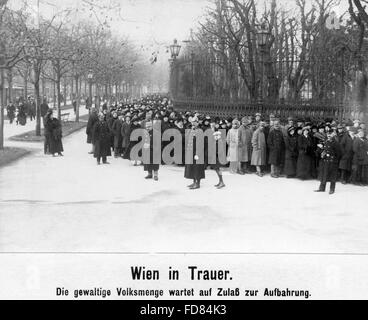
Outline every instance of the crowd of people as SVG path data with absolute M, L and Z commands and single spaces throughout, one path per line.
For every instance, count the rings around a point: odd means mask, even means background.
M 133 165 L 144 165 L 144 170 L 148 172 L 146 179 L 153 179 L 157 181 L 160 164 L 151 162 L 145 163 L 131 157 L 131 150 L 138 142 L 130 137 L 135 129 L 145 129 L 148 133 L 143 145 L 153 151 L 154 146 L 153 139 L 155 130 L 161 130 L 161 134 L 168 129 L 178 129 L 184 137 L 188 131 L 189 139 L 183 139 L 183 163 L 185 167 L 185 177 L 194 181 L 188 188 L 199 189 L 201 180 L 205 179 L 205 170 L 209 167 L 215 170 L 219 178 L 218 188 L 225 187 L 222 174 L 223 168 L 228 167 L 232 174 L 255 174 L 262 178 L 269 171 L 272 178 L 296 178 L 302 180 L 319 179 L 321 183 L 317 192 L 325 192 L 327 182 L 331 182 L 330 194 L 335 193 L 336 182 L 368 186 L 368 137 L 365 124 L 358 120 L 341 122 L 331 118 L 317 121 L 310 119 L 295 119 L 290 116 L 284 124 L 274 115 L 270 114 L 267 120 L 260 114 L 245 116 L 240 119 L 212 117 L 193 111 L 186 112 L 174 110 L 168 99 L 157 96 L 149 96 L 133 103 L 114 103 L 99 110 L 93 108 L 86 129 L 88 143 L 93 145 L 91 152 L 97 160 L 97 164 L 108 164 L 107 158 L 112 155 L 132 161 Z M 224 164 L 218 159 L 211 162 L 200 163 L 197 155 L 196 144 L 198 130 L 205 130 L 212 129 L 214 141 L 225 137 L 227 144 L 226 152 L 228 164 Z M 187 161 L 185 154 L 192 154 L 194 158 Z M 162 142 L 162 148 L 170 142 Z M 221 136 L 221 132 L 226 132 L 226 137 Z
M 30 121 L 36 120 L 36 105 L 34 97 L 29 96 L 27 99 L 19 98 L 16 99 L 15 103 L 11 102 L 7 105 L 7 116 L 9 120 L 10 124 L 16 123 L 16 125 L 26 125 L 28 117 Z M 45 117 L 47 112 L 49 108 L 45 97 L 40 107 L 41 113 L 41 117 Z

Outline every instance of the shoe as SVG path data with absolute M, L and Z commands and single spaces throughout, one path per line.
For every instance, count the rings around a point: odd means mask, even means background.
M 102 164 L 98 162 L 97 164 L 98 166 Z
M 59 156 L 63 157 L 64 155 L 62 153 L 58 153 Z
M 195 183 L 192 184 L 187 186 L 189 188 L 193 188 L 195 185 Z
M 199 184 L 195 184 L 194 186 L 189 189 L 192 190 L 200 189 L 200 185 Z
M 90 151 L 92 152 L 88 152 L 88 154 L 94 154 L 94 152 Z
M 151 175 L 149 175 L 144 178 L 146 179 L 149 180 L 147 179 L 152 179 L 154 177 Z
M 325 192 L 325 190 L 322 190 L 318 189 L 320 190 L 316 190 L 313 192 L 320 193 Z
M 158 181 L 159 180 L 157 176 L 155 176 L 154 179 L 154 181 Z
M 105 162 L 102 164 L 110 165 L 110 163 L 109 162 Z
M 257 172 L 256 175 L 260 177 L 263 177 L 263 173 L 261 173 Z
M 334 190 L 330 190 L 329 194 L 332 195 L 336 192 Z
M 225 187 L 226 185 L 223 183 L 221 183 L 217 188 L 217 189 L 221 189 Z
M 271 177 L 274 178 L 278 178 L 280 177 L 274 174 L 271 174 Z
M 245 175 L 245 172 L 239 170 L 237 173 L 240 175 Z
M 218 184 L 214 186 L 214 187 L 218 188 L 221 184 L 221 182 L 218 183 Z

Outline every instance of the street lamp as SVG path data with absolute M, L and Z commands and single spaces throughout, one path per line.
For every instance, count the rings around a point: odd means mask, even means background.
M 180 53 L 181 47 L 178 43 L 177 38 L 176 40 L 175 38 L 173 43 L 170 47 L 171 56 L 174 61 L 177 57 L 178 57 Z
M 174 39 L 174 41 L 172 45 L 170 46 L 171 58 L 170 60 L 169 58 L 170 68 L 170 87 L 171 99 L 172 101 L 174 96 L 173 91 L 175 90 L 176 92 L 176 86 L 177 88 L 176 81 L 175 82 L 175 89 L 174 86 L 174 79 L 173 81 L 175 63 L 176 59 L 179 55 L 180 53 L 181 47 L 178 43 L 177 39 Z M 178 72 L 177 70 L 176 76 L 178 76 Z
M 266 27 L 266 23 L 263 23 L 260 29 L 258 33 L 257 31 L 257 42 L 260 49 L 261 57 L 261 75 L 260 92 L 260 96 L 261 102 L 263 99 L 264 79 L 264 71 L 265 57 L 266 53 L 267 53 L 269 40 L 271 35 L 269 31 Z
M 89 112 L 91 112 L 92 104 L 92 85 L 93 75 L 92 70 L 90 70 L 87 76 L 88 77 L 89 85 L 89 103 L 88 108 L 89 106 Z

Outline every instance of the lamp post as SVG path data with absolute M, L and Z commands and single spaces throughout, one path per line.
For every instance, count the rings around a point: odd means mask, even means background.
M 178 70 L 176 73 L 175 82 L 175 86 L 174 83 L 173 77 L 175 65 L 176 60 L 180 53 L 181 47 L 178 43 L 177 39 L 174 39 L 174 41 L 172 45 L 170 46 L 171 58 L 169 61 L 170 63 L 170 83 L 171 89 L 170 87 L 171 100 L 173 100 L 175 94 L 176 95 L 177 93 L 177 82 Z
M 259 97 L 261 101 L 263 101 L 264 89 L 264 72 L 265 56 L 267 52 L 270 34 L 266 27 L 265 23 L 263 23 L 260 30 L 257 34 L 257 42 L 260 49 L 261 57 L 261 76 L 260 91 L 260 95 Z
M 91 69 L 88 74 L 89 90 L 89 104 L 88 106 L 89 110 L 89 114 L 91 111 L 91 109 L 93 105 L 92 100 L 92 86 L 93 74 Z

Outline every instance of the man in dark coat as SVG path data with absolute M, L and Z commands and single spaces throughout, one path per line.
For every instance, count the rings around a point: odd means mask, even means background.
M 49 112 L 46 116 L 47 119 L 45 121 L 46 126 L 49 133 L 49 153 L 55 156 L 56 152 L 59 156 L 63 156 L 62 152 L 65 150 L 63 150 L 62 137 L 62 129 L 61 122 L 56 118 L 54 118 L 52 112 Z
M 131 120 L 130 116 L 128 116 L 125 118 L 125 122 L 122 123 L 121 132 L 122 141 L 121 145 L 122 151 L 122 155 L 124 159 L 130 159 L 130 152 L 129 148 L 131 131 Z
M 44 153 L 45 155 L 50 153 L 50 148 L 51 130 L 50 132 L 51 127 L 48 122 L 50 121 L 50 116 L 53 112 L 53 110 L 51 109 L 49 109 L 43 118 L 44 130 Z
M 185 152 L 186 156 L 185 174 L 185 178 L 194 180 L 192 184 L 187 187 L 192 190 L 199 189 L 200 187 L 200 181 L 205 178 L 205 168 L 204 159 L 206 159 L 205 150 L 197 150 L 197 135 L 204 134 L 202 130 L 198 128 L 199 124 L 198 118 L 196 116 L 191 119 L 192 128 L 190 131 L 186 140 L 186 148 Z
M 10 124 L 12 124 L 14 120 L 15 116 L 15 113 L 16 109 L 13 103 L 11 102 L 7 107 L 7 116 L 10 122 Z
M 98 113 L 96 109 L 94 108 L 93 108 L 89 117 L 86 129 L 87 138 L 87 142 L 88 144 L 92 144 L 92 150 L 88 153 L 90 154 L 94 154 L 94 144 L 93 146 L 92 139 L 93 129 L 95 125 L 98 121 Z
M 353 132 L 349 130 L 349 131 L 345 132 L 342 137 L 340 141 L 340 143 L 342 151 L 342 157 L 339 164 L 339 168 L 341 171 L 341 180 L 342 184 L 346 184 L 349 178 L 351 172 L 352 164 L 352 160 L 354 155 L 353 148 L 353 144 L 354 134 Z
M 109 164 L 106 157 L 111 156 L 111 144 L 110 140 L 111 134 L 107 123 L 103 114 L 100 114 L 98 120 L 95 124 L 93 130 L 92 138 L 92 142 L 95 147 L 94 156 L 97 160 L 97 164 L 100 165 L 101 163 L 101 157 L 104 164 Z
M 115 158 L 117 158 L 121 156 L 122 150 L 121 151 L 122 139 L 121 130 L 123 122 L 122 120 L 122 116 L 114 120 L 112 127 L 112 133 L 114 137 L 114 154 Z
M 155 163 L 154 158 L 154 152 L 160 152 L 160 146 L 155 143 L 154 138 L 154 132 L 159 135 L 161 134 L 160 130 L 160 126 L 157 121 L 155 125 L 152 121 L 146 121 L 144 129 L 146 130 L 144 139 L 143 144 L 144 171 L 148 171 L 148 175 L 144 179 L 150 179 L 154 178 L 155 181 L 158 181 L 159 163 Z M 149 156 L 149 159 L 145 159 L 145 153 L 147 153 L 146 156 Z
M 336 182 L 338 177 L 338 168 L 340 159 L 342 154 L 341 147 L 336 138 L 334 132 L 331 128 L 327 133 L 327 139 L 323 145 L 318 145 L 322 149 L 320 167 L 319 176 L 319 180 L 321 181 L 319 189 L 315 192 L 325 192 L 326 188 L 327 182 L 330 182 L 330 195 L 335 193 Z
M 275 119 L 273 125 L 273 129 L 269 133 L 268 137 L 267 142 L 269 149 L 269 163 L 271 166 L 271 177 L 275 178 L 279 178 L 281 173 L 281 168 L 283 163 L 285 150 L 285 145 L 283 133 L 281 129 L 280 124 L 278 119 Z

